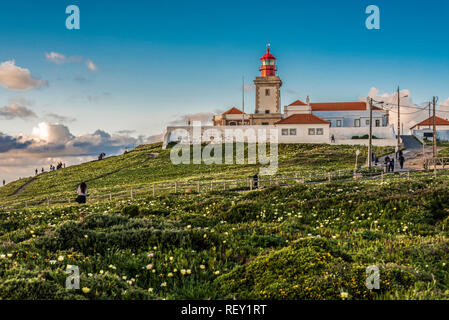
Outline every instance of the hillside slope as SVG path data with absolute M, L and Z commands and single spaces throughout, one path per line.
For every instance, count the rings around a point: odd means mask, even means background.
M 449 188 L 447 177 L 421 180 L 384 182 L 374 181 L 302 185 L 288 188 L 276 187 L 244 193 L 226 191 L 198 194 L 174 194 L 131 201 L 110 201 L 79 206 L 69 205 L 0 211 L 0 299 L 301 299 L 449 299 L 449 238 Z M 67 265 L 78 266 L 80 273 L 80 290 L 65 289 Z M 380 269 L 380 290 L 366 289 L 366 268 L 373 265 Z
M 170 149 L 162 150 L 160 143 L 140 146 L 126 154 L 109 157 L 103 160 L 90 162 L 40 174 L 30 184 L 30 178 L 23 179 L 11 183 L 4 187 L 0 188 L 0 202 L 23 201 L 36 198 L 61 197 L 74 198 L 76 186 L 83 181 L 87 182 L 89 193 L 93 195 L 101 193 L 121 191 L 150 185 L 159 182 L 190 181 L 203 181 L 246 178 L 253 176 L 261 165 L 237 164 L 228 165 L 222 164 L 207 165 L 203 164 L 187 164 L 174 165 L 170 159 Z M 326 172 L 338 170 L 349 170 L 354 168 L 355 151 L 360 148 L 359 164 L 366 158 L 367 148 L 352 146 L 334 146 L 315 144 L 291 144 L 279 146 L 279 166 L 278 175 L 292 172 L 303 174 L 317 172 Z M 379 156 L 391 152 L 391 148 L 374 148 L 374 150 Z M 17 190 L 27 184 L 20 193 L 13 195 Z

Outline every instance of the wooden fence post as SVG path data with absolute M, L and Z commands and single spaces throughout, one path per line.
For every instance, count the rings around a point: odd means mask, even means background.
M 384 179 L 384 174 L 382 170 L 381 172 L 381 183 L 383 183 Z
M 410 180 L 410 171 L 408 171 L 407 174 L 408 180 Z
M 175 182 L 175 185 L 174 188 L 176 194 L 178 191 L 178 182 Z
M 200 183 L 198 180 L 197 185 L 197 192 L 200 193 Z
M 110 193 L 109 196 L 109 200 L 112 201 L 112 193 Z
M 155 184 L 153 184 L 152 187 L 153 196 L 154 198 L 156 193 L 155 190 L 156 192 L 155 188 Z
M 210 184 L 210 191 L 213 191 L 213 181 L 211 181 Z
M 224 190 L 226 190 L 226 181 L 224 181 L 223 186 L 224 186 Z
M 328 181 L 331 182 L 331 174 L 329 171 L 328 176 Z
M 47 206 L 50 206 L 50 200 L 51 199 L 47 198 Z
M 131 200 L 134 200 L 133 190 L 132 188 L 130 192 L 131 198 Z
M 251 179 L 249 179 L 249 186 L 251 192 L 253 189 L 253 180 Z

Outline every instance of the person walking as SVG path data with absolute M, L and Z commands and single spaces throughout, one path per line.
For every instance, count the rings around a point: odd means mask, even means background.
M 87 191 L 87 186 L 85 182 L 83 182 L 77 186 L 77 192 L 78 196 L 75 201 L 80 204 L 82 204 L 86 203 Z
M 7 181 L 3 180 L 3 186 L 5 186 L 6 182 Z
M 392 160 L 391 158 L 390 164 L 390 168 L 391 172 L 394 172 L 395 167 L 393 166 L 395 166 L 395 162 L 394 157 Z
M 405 159 L 403 155 L 401 154 L 399 158 L 399 160 L 400 168 L 403 169 L 403 167 Z
M 387 155 L 385 158 L 384 163 L 386 170 L 385 168 L 386 173 L 390 172 L 390 161 L 391 161 L 389 156 Z
M 253 177 L 253 185 L 254 189 L 258 189 L 258 182 L 259 178 L 257 172 Z
M 36 167 L 35 172 L 36 177 L 38 174 L 38 169 Z

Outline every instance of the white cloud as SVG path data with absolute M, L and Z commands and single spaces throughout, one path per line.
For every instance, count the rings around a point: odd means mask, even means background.
M 0 118 L 8 119 L 8 120 L 16 118 L 20 118 L 24 119 L 28 118 L 32 118 L 36 117 L 36 114 L 31 110 L 25 107 L 18 104 L 13 103 L 8 106 L 3 106 L 5 107 L 0 108 Z
M 0 84 L 10 90 L 27 90 L 33 88 L 39 88 L 48 85 L 48 81 L 36 79 L 31 76 L 29 69 L 19 67 L 15 65 L 15 60 L 10 61 L 6 61 L 0 64 Z
M 91 70 L 93 72 L 97 71 L 98 69 L 97 65 L 96 65 L 89 59 L 86 60 L 86 65 L 90 71 Z
M 93 72 L 97 71 L 98 69 L 97 65 L 92 62 L 89 58 L 85 58 L 73 56 L 67 56 L 61 53 L 55 52 L 53 51 L 49 53 L 45 53 L 45 56 L 47 60 L 56 64 L 60 64 L 81 62 L 85 61 L 85 63 L 88 69 Z
M 61 64 L 65 63 L 70 62 L 70 58 L 69 60 L 65 55 L 55 52 L 51 52 L 49 53 L 45 53 L 45 55 L 46 59 L 57 64 Z
M 65 116 L 54 113 L 48 113 L 47 112 L 46 117 L 52 120 L 57 123 L 69 123 L 74 122 L 78 119 L 71 117 Z
M 416 105 L 413 101 L 411 92 L 405 89 L 400 91 L 400 118 L 402 134 L 410 134 L 410 128 L 416 124 L 428 118 L 429 116 L 428 104 Z M 389 93 L 380 93 L 379 89 L 372 87 L 369 92 L 369 96 L 375 100 L 380 101 L 384 101 L 383 107 L 385 110 L 389 110 L 389 123 L 393 125 L 396 131 L 397 130 L 398 116 L 398 96 L 397 92 Z M 382 107 L 382 104 L 377 106 Z M 440 116 L 438 113 L 437 111 L 437 115 Z
M 49 143 L 65 143 L 69 141 L 75 137 L 70 133 L 70 132 L 67 126 L 60 124 L 53 124 L 46 122 L 42 122 L 38 124 L 38 126 L 33 128 L 31 135 L 31 139 L 37 140 L 38 142 Z

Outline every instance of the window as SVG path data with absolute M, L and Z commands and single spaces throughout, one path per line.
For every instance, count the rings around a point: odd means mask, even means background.
M 342 120 L 337 120 L 336 122 L 336 126 L 339 127 L 343 126 L 342 125 Z
M 266 96 L 270 96 L 270 89 L 265 89 L 265 94 Z
M 236 126 L 236 122 L 230 122 L 229 125 L 232 126 Z
M 268 114 L 270 113 L 270 110 L 265 110 L 265 113 Z
M 285 136 L 286 135 L 288 135 L 288 129 L 282 129 L 281 133 L 282 132 L 281 134 Z
M 369 126 L 370 125 L 370 121 L 368 120 L 366 120 L 366 125 Z
M 380 127 L 380 120 L 376 120 L 375 122 L 375 126 L 378 127 Z
M 315 135 L 315 129 L 313 128 L 309 128 L 308 130 L 308 134 L 311 135 Z
M 269 125 L 269 123 L 267 122 L 262 122 L 262 125 Z
M 354 126 L 356 127 L 360 127 L 360 119 L 355 119 L 354 122 Z
M 290 129 L 289 133 L 290 131 L 290 135 L 296 135 L 297 133 L 296 129 Z
M 324 132 L 323 128 L 317 128 L 316 131 L 316 135 L 323 135 L 324 133 Z

